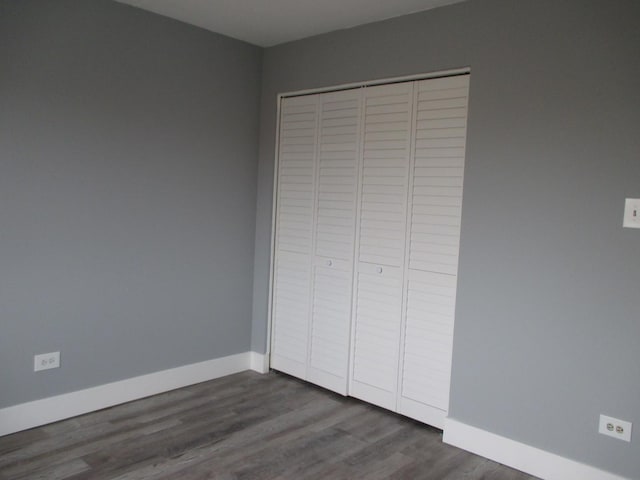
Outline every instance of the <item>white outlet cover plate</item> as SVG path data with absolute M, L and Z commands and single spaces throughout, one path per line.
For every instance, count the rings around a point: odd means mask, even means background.
M 60 368 L 60 352 L 53 352 L 49 353 L 41 354 L 34 356 L 34 371 L 38 371 L 56 368 Z
M 625 203 L 623 226 L 625 228 L 640 228 L 640 199 L 626 198 Z
M 631 440 L 632 423 L 615 418 L 603 415 L 600 415 L 599 426 L 599 433 L 624 441 L 630 442 Z M 614 429 L 609 430 L 607 425 L 612 425 Z M 616 431 L 621 427 L 622 432 Z

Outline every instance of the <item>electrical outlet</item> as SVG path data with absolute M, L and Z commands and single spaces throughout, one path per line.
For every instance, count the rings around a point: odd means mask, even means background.
M 607 416 L 601 414 L 599 424 L 599 433 L 629 442 L 631 441 L 632 423 Z
M 60 352 L 53 352 L 49 353 L 41 354 L 34 356 L 34 371 L 38 371 L 56 368 L 60 368 Z

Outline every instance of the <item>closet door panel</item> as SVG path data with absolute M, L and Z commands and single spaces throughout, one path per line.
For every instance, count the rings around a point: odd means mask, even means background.
M 465 148 L 468 87 L 469 76 L 462 76 L 422 81 L 417 83 L 417 121 L 415 137 L 415 161 L 413 175 L 411 238 L 409 254 L 409 268 L 453 275 L 457 275 Z
M 358 275 L 358 289 L 356 301 L 357 316 L 354 330 L 353 353 L 353 370 L 350 395 L 389 409 L 395 409 L 395 400 L 397 385 L 399 343 L 400 337 L 400 324 L 402 297 L 402 273 L 400 268 L 382 265 L 360 263 Z
M 399 412 L 441 428 L 448 409 L 460 232 L 466 129 L 468 86 L 469 76 L 461 76 L 417 82 L 416 128 L 411 193 L 405 327 L 402 358 L 402 383 L 399 401 Z
M 356 211 L 357 179 L 359 152 L 360 116 L 361 91 L 359 89 L 321 95 L 318 158 L 318 184 L 315 255 L 335 259 L 349 260 L 353 258 Z M 341 124 L 335 127 L 336 120 Z
M 312 255 L 314 221 L 315 177 L 318 97 L 314 96 L 282 99 L 281 106 L 278 176 L 276 203 L 276 237 L 274 262 L 272 323 L 273 325 L 271 367 L 305 379 L 308 353 L 308 344 Z
M 395 411 L 398 380 L 398 367 L 402 309 L 403 267 L 405 257 L 406 213 L 411 138 L 413 83 L 407 83 L 366 88 L 364 92 L 364 129 L 361 178 L 360 212 L 358 230 L 358 252 L 355 311 L 352 350 L 352 376 L 350 387 L 351 395 Z
M 359 261 L 400 267 L 404 260 L 404 240 L 410 149 L 410 136 L 413 88 L 412 83 L 365 88 L 362 187 L 359 240 Z
M 311 269 L 308 255 L 289 252 L 279 252 L 275 263 L 274 280 L 274 297 L 272 317 L 273 325 L 271 367 L 304 379 L 306 375 L 309 306 L 309 296 Z
M 276 227 L 276 250 L 300 253 L 310 255 L 312 246 L 314 195 L 314 180 L 317 116 L 317 96 L 295 98 L 286 98 L 282 100 L 281 113 L 278 176 Z
M 454 314 L 455 308 L 456 276 L 410 270 L 408 276 L 406 323 L 404 338 L 403 380 L 401 392 L 401 413 L 408 413 L 402 408 L 412 404 L 408 400 L 430 406 L 440 411 L 430 411 L 431 415 L 436 417 L 440 416 L 442 421 L 448 409 Z M 425 415 L 426 411 L 423 406 L 421 414 Z M 434 418 L 427 422 L 433 425 Z M 410 416 L 415 416 L 420 410 L 416 408 L 416 413 Z M 428 421 L 420 416 L 419 420 Z
M 311 321 L 308 379 L 312 382 L 342 394 L 347 394 L 347 386 L 352 297 L 354 244 L 358 187 L 357 180 L 360 150 L 361 89 L 323 94 L 320 98 L 317 173 L 317 187 L 313 290 Z
M 311 339 L 311 348 L 308 380 L 314 383 L 342 394 L 347 394 L 347 384 L 349 341 L 349 334 L 351 315 L 352 267 L 350 262 L 318 258 L 314 270 L 314 290 L 312 310 Z

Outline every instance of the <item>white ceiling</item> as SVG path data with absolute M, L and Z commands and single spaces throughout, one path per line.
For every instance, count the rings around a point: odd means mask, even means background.
M 116 0 L 128 4 L 260 46 L 266 47 L 319 34 L 386 19 L 463 1 L 466 0 Z

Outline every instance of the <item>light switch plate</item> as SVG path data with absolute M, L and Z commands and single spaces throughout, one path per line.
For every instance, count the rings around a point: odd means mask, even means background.
M 640 199 L 627 198 L 625 201 L 625 205 L 623 225 L 624 228 L 640 228 Z

